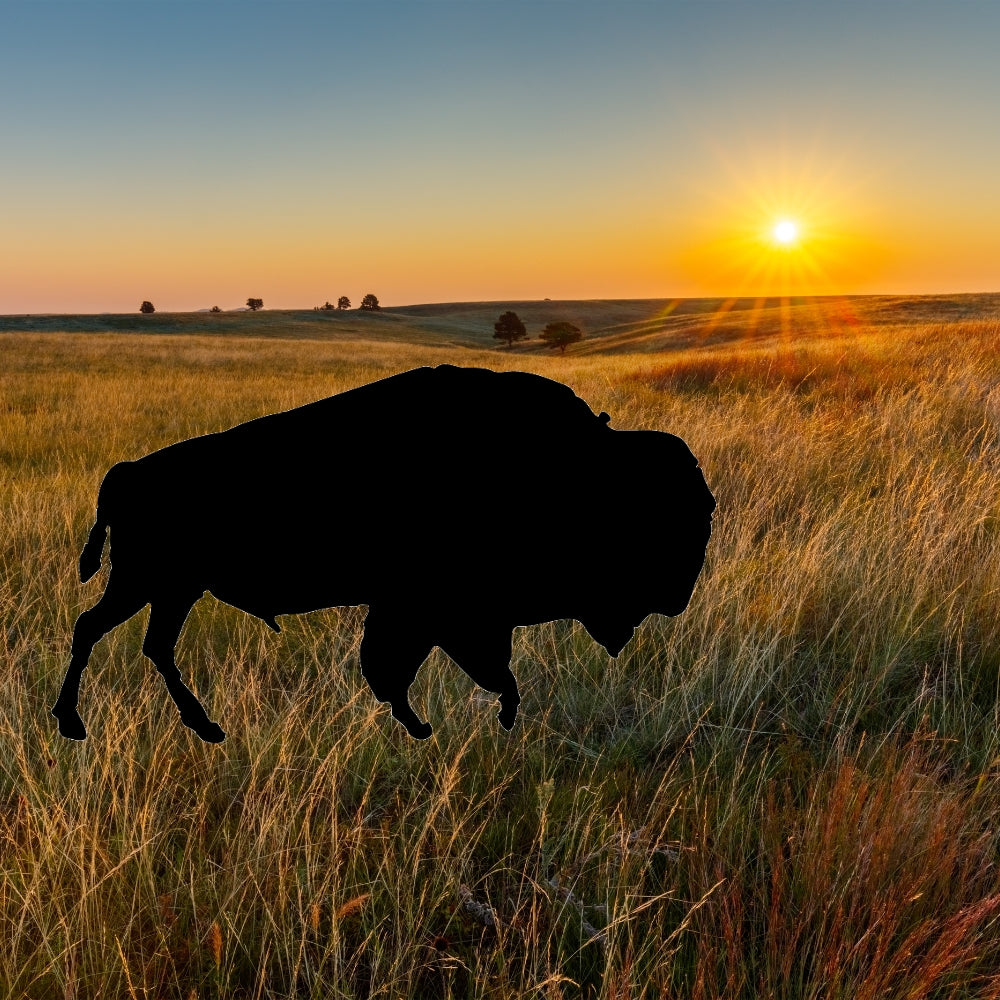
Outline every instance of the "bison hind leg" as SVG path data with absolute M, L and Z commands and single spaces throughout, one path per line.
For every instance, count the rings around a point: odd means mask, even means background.
M 420 740 L 427 739 L 433 731 L 431 725 L 419 718 L 408 701 L 408 691 L 433 644 L 421 635 L 419 624 L 406 617 L 376 611 L 370 607 L 359 652 L 362 673 L 378 701 L 390 703 L 392 716 L 403 725 L 411 737 Z
M 187 616 L 195 600 L 177 600 L 173 601 L 153 600 L 142 652 L 152 660 L 165 682 L 169 693 L 180 713 L 182 722 L 191 729 L 205 742 L 221 743 L 226 735 L 219 725 L 209 719 L 202 704 L 190 689 L 184 684 L 175 662 L 175 648 Z
M 77 709 L 81 679 L 95 645 L 103 636 L 136 614 L 147 602 L 127 588 L 122 587 L 112 573 L 101 599 L 91 608 L 80 614 L 74 627 L 71 658 L 59 695 L 50 713 L 58 720 L 60 734 L 64 737 L 80 741 L 86 738 L 86 729 Z

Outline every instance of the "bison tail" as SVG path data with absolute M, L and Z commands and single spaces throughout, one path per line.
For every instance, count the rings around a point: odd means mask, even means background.
M 119 462 L 110 468 L 103 479 L 98 493 L 96 519 L 80 557 L 79 568 L 81 582 L 86 582 L 97 573 L 101 565 L 103 550 L 108 528 L 112 520 L 115 509 L 119 506 L 116 500 L 125 490 L 127 494 L 130 483 L 130 470 L 134 467 L 132 462 Z
M 101 565 L 103 551 L 108 525 L 107 521 L 98 509 L 97 520 L 91 530 L 88 539 L 81 554 L 79 565 L 80 576 L 81 582 L 85 583 L 96 574 Z

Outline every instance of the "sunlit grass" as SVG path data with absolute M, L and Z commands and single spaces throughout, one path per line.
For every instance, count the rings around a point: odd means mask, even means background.
M 8 334 L 0 338 L 0 644 L 6 668 L 0 681 L 0 921 L 0 993 L 11 996 L 346 997 L 983 997 L 1000 995 L 1000 931 L 998 685 L 1000 674 L 1000 324 L 984 321 L 854 326 L 737 346 L 710 342 L 671 352 L 557 357 L 400 344 L 164 336 Z M 65 668 L 74 617 L 98 597 L 101 578 L 81 587 L 75 569 L 103 473 L 112 462 L 411 367 L 443 361 L 533 370 L 565 381 L 619 428 L 652 427 L 681 434 L 699 457 L 719 504 L 707 565 L 690 607 L 678 620 L 650 619 L 614 662 L 572 622 L 516 630 L 513 661 L 524 699 L 517 728 L 508 736 L 496 724 L 496 705 L 437 650 L 420 671 L 412 701 L 437 729 L 427 743 L 414 743 L 367 691 L 356 664 L 364 610 L 344 609 L 284 619 L 282 635 L 208 597 L 197 606 L 178 646 L 181 669 L 229 734 L 222 746 L 206 746 L 184 727 L 140 646 L 144 613 L 97 646 L 82 687 L 81 712 L 92 734 L 83 745 L 62 740 L 49 713 Z M 660 525 L 622 525 L 622 545 L 641 545 Z M 600 495 L 576 497 L 600 516 Z M 538 505 L 526 482 L 524 518 Z

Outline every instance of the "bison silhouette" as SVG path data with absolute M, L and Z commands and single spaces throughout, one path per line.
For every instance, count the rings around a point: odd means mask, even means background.
M 151 608 L 142 649 L 160 672 L 185 724 L 210 743 L 226 736 L 181 679 L 174 652 L 187 615 L 206 591 L 278 629 L 277 616 L 334 607 L 368 605 L 360 654 L 361 670 L 373 692 L 416 739 L 432 733 L 409 705 L 407 692 L 427 654 L 438 645 L 481 687 L 499 695 L 499 722 L 510 730 L 521 698 L 510 665 L 513 627 L 575 617 L 610 654 L 616 657 L 648 614 L 678 615 L 687 606 L 704 560 L 715 502 L 693 455 L 680 438 L 664 432 L 612 430 L 607 413 L 596 415 L 569 387 L 535 374 L 442 366 L 411 370 L 299 407 L 178 443 L 109 469 L 99 490 L 96 519 L 79 561 L 83 583 L 98 572 L 109 527 L 111 569 L 103 597 L 75 623 L 70 664 L 53 711 L 63 736 L 82 741 L 87 732 L 77 710 L 81 676 L 97 641 L 148 604 Z

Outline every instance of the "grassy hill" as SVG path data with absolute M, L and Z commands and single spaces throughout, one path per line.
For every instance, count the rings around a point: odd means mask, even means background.
M 514 353 L 546 353 L 550 351 L 537 337 L 548 322 L 569 320 L 584 330 L 584 339 L 566 353 L 642 353 L 715 346 L 734 341 L 765 342 L 771 338 L 819 336 L 847 333 L 862 327 L 932 323 L 947 324 L 1000 317 L 1000 293 L 944 296 L 848 296 L 805 298 L 528 301 L 420 304 L 385 308 L 379 312 L 295 310 L 263 310 L 256 312 L 54 315 L 0 316 L 0 332 L 172 334 L 323 340 L 363 340 L 507 350 L 493 338 L 493 324 L 503 310 L 514 310 L 527 326 L 530 339 L 513 347 Z

